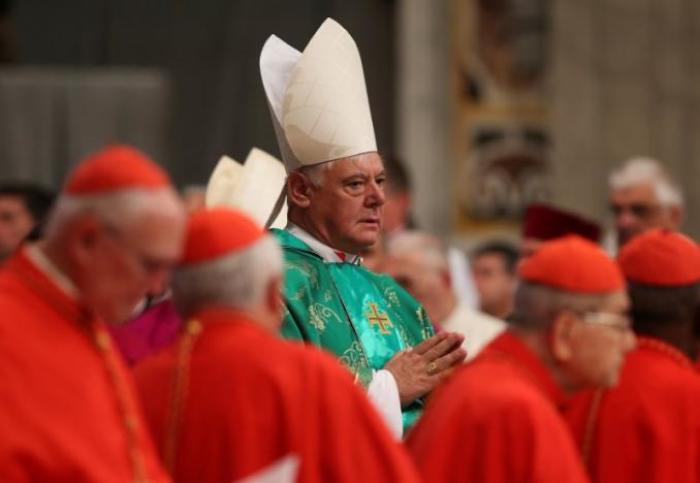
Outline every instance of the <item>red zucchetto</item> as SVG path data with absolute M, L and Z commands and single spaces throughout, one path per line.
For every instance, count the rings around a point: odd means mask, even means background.
M 558 239 L 546 242 L 531 256 L 523 260 L 519 268 L 519 275 L 523 280 L 570 292 L 585 294 L 598 294 L 615 292 L 624 289 L 625 281 L 620 269 L 614 261 L 597 245 L 577 235 L 569 235 Z
M 700 249 L 693 240 L 677 232 L 661 229 L 654 229 L 638 235 L 624 245 L 618 257 L 618 262 L 626 278 L 630 281 L 649 285 L 668 286 L 668 287 L 689 285 L 700 282 Z
M 214 260 L 221 257 L 241 251 L 251 246 L 265 236 L 266 232 L 249 217 L 241 212 L 233 209 L 220 207 L 222 208 L 204 209 L 193 213 L 188 222 L 186 240 L 181 265 L 185 266 Z
M 79 164 L 68 177 L 64 190 L 66 194 L 75 196 L 105 194 L 126 189 L 157 189 L 170 186 L 171 182 L 165 171 L 144 154 L 134 148 L 124 145 L 110 145 L 90 155 Z

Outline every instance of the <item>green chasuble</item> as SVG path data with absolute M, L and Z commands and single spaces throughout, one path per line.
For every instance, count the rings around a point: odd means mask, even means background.
M 284 292 L 286 308 L 281 332 L 285 338 L 303 340 L 321 347 L 337 355 L 342 363 L 354 373 L 357 380 L 366 386 L 371 382 L 373 370 L 380 370 L 398 352 L 413 346 L 433 335 L 433 329 L 421 305 L 389 276 L 376 274 L 357 264 L 349 263 L 328 263 L 305 243 L 287 231 L 274 229 L 272 231 L 282 246 L 285 258 L 285 277 Z M 404 432 L 416 421 L 422 409 L 423 402 L 419 400 L 402 409 Z

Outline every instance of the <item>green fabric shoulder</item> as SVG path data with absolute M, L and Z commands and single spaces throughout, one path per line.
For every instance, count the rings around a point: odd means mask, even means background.
M 284 323 L 281 330 L 284 338 L 301 339 L 319 345 L 321 335 L 325 330 L 328 324 L 334 322 L 334 318 L 342 318 L 342 306 L 332 303 L 336 297 L 332 290 L 332 282 L 325 268 L 323 259 L 309 248 L 302 242 L 280 230 L 273 230 L 283 248 L 285 268 L 284 293 L 287 310 L 285 314 Z
M 286 338 L 303 340 L 322 347 L 333 353 L 365 383 L 371 380 L 371 369 L 381 369 L 389 358 L 400 350 L 417 344 L 433 334 L 432 327 L 421 305 L 391 278 L 385 275 L 376 274 L 362 267 L 349 264 L 327 263 L 304 243 L 286 231 L 272 230 L 283 248 L 285 260 L 285 280 L 284 284 L 285 312 L 281 333 Z M 378 325 L 373 325 L 375 318 Z
M 434 334 L 432 326 L 420 304 L 388 276 L 376 274 L 360 266 L 349 263 L 327 263 L 302 241 L 287 231 L 272 230 L 283 248 L 285 259 L 285 279 L 284 286 L 285 312 L 281 332 L 284 337 L 303 340 L 333 353 L 355 376 L 355 380 L 366 387 L 372 380 L 374 370 L 381 370 L 395 354 L 419 343 Z M 404 431 L 415 423 L 423 408 L 423 401 L 419 399 L 402 409 Z

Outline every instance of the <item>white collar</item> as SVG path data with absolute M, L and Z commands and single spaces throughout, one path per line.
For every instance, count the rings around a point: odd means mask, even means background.
M 79 299 L 79 291 L 77 287 L 68 276 L 61 271 L 46 255 L 36 244 L 30 244 L 25 248 L 27 257 L 34 263 L 37 268 L 53 282 L 67 295 L 73 299 Z
M 290 222 L 287 227 L 287 231 L 305 243 L 317 254 L 325 261 L 331 263 L 343 263 L 360 264 L 361 260 L 360 256 L 337 250 L 323 243 L 301 228 Z

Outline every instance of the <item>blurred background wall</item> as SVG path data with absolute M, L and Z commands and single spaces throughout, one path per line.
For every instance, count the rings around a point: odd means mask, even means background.
M 392 1 L 287 0 L 63 0 L 59 2 L 40 0 L 2 1 L 13 34 L 11 62 L 0 73 L 0 156 L 3 178 L 42 175 L 26 163 L 44 170 L 50 165 L 57 167 L 47 181 L 57 183 L 68 165 L 105 142 L 117 140 L 135 143 L 170 169 L 178 184 L 204 183 L 219 158 L 224 152 L 242 161 L 252 145 L 278 153 L 259 73 L 258 58 L 265 39 L 273 33 L 301 50 L 320 23 L 330 15 L 352 32 L 362 53 L 378 139 L 382 148 L 393 146 L 394 60 L 394 6 Z M 80 109 L 84 123 L 67 128 L 70 132 L 55 133 L 75 119 L 74 110 Z M 38 135 L 40 144 L 46 140 L 51 146 L 37 147 L 33 138 Z M 44 126 L 47 117 L 54 121 L 51 126 Z M 35 113 L 26 114 L 26 106 Z M 31 132 L 38 128 L 49 132 Z M 92 93 L 82 88 L 92 86 Z

